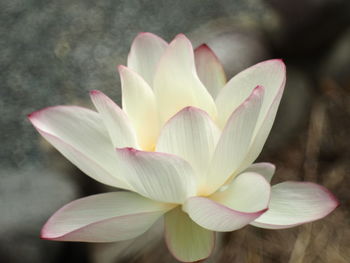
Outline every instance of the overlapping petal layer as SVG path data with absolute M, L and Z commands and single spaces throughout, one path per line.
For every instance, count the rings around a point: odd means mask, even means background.
M 127 64 L 129 68 L 139 73 L 146 82 L 152 87 L 153 83 L 154 76 L 160 59 L 168 45 L 164 40 L 157 36 L 151 33 L 145 32 L 139 34 L 134 40 L 132 44 L 130 52 L 128 58 Z
M 180 261 L 185 262 L 190 262 L 199 261 L 208 257 L 211 253 L 214 247 L 215 241 L 215 233 L 209 230 L 205 229 L 198 225 L 190 219 L 188 215 L 181 210 L 181 208 L 176 208 L 166 214 L 165 215 L 165 237 L 167 245 L 172 254 Z
M 127 189 L 131 189 L 129 185 L 123 180 L 116 163 L 116 156 L 112 142 L 101 118 L 99 114 L 93 111 L 84 108 L 73 106 L 57 106 L 47 108 L 33 113 L 29 115 L 29 119 L 41 135 L 82 171 L 96 180 L 102 183 L 113 186 Z M 124 134 L 119 134 L 120 140 L 127 141 L 129 134 L 124 137 Z
M 226 83 L 226 75 L 222 65 L 214 53 L 207 45 L 204 44 L 195 49 L 194 55 L 196 67 L 198 76 L 201 81 L 207 89 L 213 98 L 215 99 L 217 95 L 221 89 Z
M 251 224 L 258 227 L 274 229 L 290 228 L 301 224 L 317 220 L 324 217 L 334 210 L 339 204 L 335 197 L 324 187 L 310 182 L 294 182 L 289 181 L 272 186 L 271 199 L 268 211 L 253 222 Z
M 262 103 L 264 96 L 264 88 L 261 86 L 257 86 L 246 100 L 240 107 L 235 110 L 228 120 L 216 147 L 208 172 L 207 185 L 204 194 L 208 195 L 214 192 L 228 180 L 230 176 L 235 175 L 243 160 L 250 144 L 256 124 L 257 119 Z
M 286 77 L 285 72 L 285 65 L 281 60 L 276 59 L 270 60 L 259 63 L 241 72 L 232 78 L 219 93 L 216 99 L 216 104 L 218 112 L 218 122 L 221 127 L 224 127 L 232 112 L 244 102 L 256 86 L 261 86 L 266 87 L 266 92 L 261 110 L 259 114 L 258 126 L 260 126 L 277 95 L 284 87 Z
M 93 102 L 109 134 L 114 147 L 137 147 L 137 140 L 135 132 L 128 118 L 122 110 L 113 101 L 100 91 L 95 90 L 90 92 L 90 95 Z
M 42 230 L 41 237 L 47 239 L 65 241 L 105 242 L 119 241 L 134 238 L 142 234 L 161 216 L 172 207 L 168 205 L 150 200 L 130 192 L 112 192 L 91 196 L 73 201 L 60 209 L 48 220 Z
M 270 183 L 273 176 L 275 172 L 275 165 L 274 165 L 270 163 L 263 162 L 259 163 L 255 163 L 253 164 L 244 171 L 245 172 L 253 172 L 257 173 L 261 175 Z
M 132 122 L 137 134 L 139 144 L 143 150 L 154 150 L 156 140 L 159 134 L 159 119 L 155 97 L 152 89 L 137 73 L 123 66 L 119 66 L 119 70 L 122 86 L 122 99 L 123 109 L 127 114 Z M 134 146 L 130 145 L 128 146 L 132 147 Z
M 160 137 L 159 137 L 156 150 L 160 152 L 164 152 L 174 154 L 183 158 L 190 163 L 196 173 L 197 183 L 198 188 L 204 188 L 207 180 L 206 174 L 211 158 L 220 135 L 220 131 L 207 113 L 197 108 L 191 107 L 186 107 L 169 120 L 163 128 Z
M 154 83 L 154 90 L 159 108 L 159 112 L 162 125 L 163 124 L 176 113 L 185 107 L 190 106 L 194 106 L 206 111 L 215 120 L 217 113 L 214 101 L 209 93 L 198 78 L 195 66 L 193 50 L 191 43 L 184 35 L 180 34 L 170 43 L 160 60 L 155 74 Z
M 194 221 L 201 226 L 207 229 L 215 231 L 232 231 L 243 227 L 262 215 L 267 209 L 270 197 L 270 186 L 264 177 L 256 173 L 248 172 L 249 173 L 244 173 L 235 178 L 231 184 L 223 191 L 219 191 L 207 198 L 203 197 L 192 197 L 187 200 L 184 206 L 185 210 Z
M 223 68 L 215 55 L 208 46 L 202 45 L 193 52 L 191 42 L 181 33 L 169 44 L 162 39 L 150 33 L 140 33 L 133 42 L 128 59 L 128 67 L 119 66 L 122 88 L 123 110 L 100 91 L 91 91 L 91 98 L 98 112 L 79 107 L 61 106 L 48 108 L 29 115 L 30 120 L 39 132 L 65 156 L 91 177 L 103 183 L 135 192 L 121 192 L 101 194 L 80 199 L 63 207 L 50 218 L 42 230 L 42 238 L 67 241 L 108 242 L 133 238 L 143 233 L 161 216 L 165 213 L 165 236 L 168 247 L 177 259 L 184 262 L 192 262 L 202 260 L 209 256 L 214 246 L 215 231 L 232 231 L 250 224 L 259 227 L 277 229 L 290 227 L 322 218 L 334 210 L 338 203 L 334 196 L 321 186 L 311 183 L 284 182 L 271 187 L 270 182 L 275 170 L 274 165 L 267 163 L 252 164 L 260 153 L 273 124 L 286 81 L 285 66 L 281 60 L 271 60 L 260 63 L 238 74 L 227 83 Z
M 126 175 L 125 179 L 133 188 L 138 193 L 154 200 L 170 203 L 183 203 L 186 198 L 195 194 L 196 189 L 194 172 L 190 165 L 184 160 L 174 155 L 162 153 L 138 151 L 138 150 L 131 148 L 115 149 L 118 157 L 118 164 L 122 172 Z
M 280 60 L 269 60 L 257 64 L 241 72 L 231 79 L 220 92 L 216 99 L 216 103 L 218 111 L 218 123 L 220 127 L 224 127 L 232 111 L 236 109 L 249 95 L 251 91 L 255 86 L 260 85 L 266 88 L 264 97 L 259 114 L 256 125 L 250 145 L 245 157 L 238 170 L 240 172 L 247 168 L 252 163 L 253 163 L 260 153 L 271 129 L 275 118 L 282 94 L 284 89 L 286 79 L 285 64 Z

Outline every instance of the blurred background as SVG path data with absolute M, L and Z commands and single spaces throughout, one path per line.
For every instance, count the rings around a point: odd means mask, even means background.
M 139 240 L 112 244 L 59 243 L 38 239 L 41 227 L 51 214 L 64 204 L 79 197 L 110 190 L 81 173 L 40 137 L 26 118 L 27 114 L 44 107 L 62 104 L 92 107 L 88 93 L 91 89 L 100 89 L 120 104 L 120 80 L 115 68 L 119 64 L 125 64 L 130 45 L 137 32 L 150 31 L 169 41 L 178 33 L 184 33 L 197 45 L 207 43 L 216 53 L 222 62 L 229 77 L 249 66 L 268 58 L 282 58 L 287 65 L 287 85 L 273 130 L 259 160 L 275 163 L 278 169 L 272 184 L 287 180 L 303 180 L 317 182 L 331 190 L 340 200 L 341 206 L 325 219 L 288 230 L 265 230 L 248 226 L 241 230 L 220 236 L 216 251 L 208 262 L 268 263 L 272 262 L 309 263 L 317 262 L 344 263 L 350 262 L 350 190 L 350 139 L 350 1 L 346 0 L 170 0 L 154 1 L 114 0 L 1 0 L 0 5 L 0 174 L 0 263 L 33 262 L 37 263 L 66 262 L 108 263 L 117 262 L 176 262 L 166 250 L 161 234 L 161 226 L 157 225 Z

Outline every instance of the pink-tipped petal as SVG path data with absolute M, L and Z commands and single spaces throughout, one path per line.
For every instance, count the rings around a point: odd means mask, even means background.
M 105 125 L 107 129 L 114 147 L 137 147 L 137 141 L 135 133 L 130 121 L 126 115 L 111 99 L 101 92 L 96 90 L 90 92 L 91 98 Z
M 154 89 L 160 113 L 161 123 L 165 123 L 170 118 L 179 111 L 185 107 L 190 106 L 194 106 L 206 111 L 214 120 L 216 116 L 216 106 L 211 96 L 199 79 L 196 72 L 193 50 L 191 43 L 184 35 L 180 34 L 171 42 L 159 62 L 155 76 L 154 83 Z
M 261 115 L 259 115 L 259 120 L 262 120 L 262 122 L 258 123 L 255 129 L 253 137 L 247 154 L 238 171 L 242 171 L 254 162 L 261 152 L 265 143 L 267 139 L 274 122 L 283 92 L 284 86 L 284 82 L 283 82 L 276 96 L 267 112 L 267 113 L 264 119 L 261 119 Z
M 143 78 L 138 75 L 135 71 L 123 66 L 119 66 L 119 70 L 122 86 L 122 99 L 123 109 L 128 115 L 137 133 L 139 144 L 143 150 L 153 150 L 155 146 L 156 140 L 159 134 L 159 121 L 155 97 L 153 91 Z
M 176 259 L 182 262 L 196 262 L 204 259 L 210 256 L 215 244 L 215 233 L 206 229 L 202 228 L 190 219 L 187 214 L 182 211 L 181 208 L 176 208 L 166 214 L 165 215 L 165 237 L 166 243 L 170 251 Z
M 174 155 L 163 153 L 139 151 L 131 148 L 124 148 L 120 149 L 116 149 L 121 170 L 126 176 L 125 180 L 131 185 L 136 192 L 151 199 L 163 202 L 172 203 L 181 203 L 188 197 L 194 195 L 196 190 L 195 185 L 195 176 L 193 170 L 186 161 Z
M 339 204 L 338 200 L 324 187 L 314 183 L 306 182 L 294 182 L 289 181 L 272 186 L 271 199 L 268 211 L 253 222 L 251 224 L 258 227 L 272 229 L 279 229 L 288 228 L 320 219 L 326 216 L 334 210 Z
M 203 44 L 195 49 L 194 53 L 197 72 L 199 78 L 204 85 L 215 100 L 217 95 L 221 89 L 226 83 L 226 75 L 222 65 L 213 51 L 205 44 Z
M 197 181 L 198 188 L 204 187 L 206 180 L 205 175 L 218 139 L 220 135 L 220 131 L 207 113 L 197 108 L 191 107 L 186 107 L 174 116 L 166 123 L 161 132 L 157 145 L 156 151 L 174 154 L 184 159 L 190 163 L 196 173 Z
M 142 234 L 161 216 L 168 210 L 172 208 L 171 206 L 150 200 L 130 192 L 111 192 L 87 197 L 76 200 L 59 209 L 47 222 L 44 226 L 41 232 L 41 237 L 45 239 L 61 241 L 102 242 L 111 242 L 125 240 L 137 237 Z
M 270 183 L 273 176 L 275 172 L 276 168 L 274 164 L 265 162 L 260 162 L 262 163 L 255 163 L 253 164 L 244 171 L 245 172 L 254 172 L 259 174 L 265 177 L 266 180 Z
M 155 73 L 160 58 L 163 54 L 168 45 L 163 39 L 151 33 L 145 32 L 137 35 L 132 44 L 127 63 L 128 67 L 133 70 L 140 74 L 145 81 L 152 87 Z
M 263 214 L 267 209 L 270 197 L 270 186 L 264 177 L 255 173 L 243 173 L 234 179 L 232 183 L 225 190 L 217 192 L 207 198 L 201 197 L 192 197 L 187 200 L 184 206 L 185 210 L 194 221 L 201 226 L 207 229 L 215 231 L 233 231 L 241 228 L 248 224 Z
M 248 150 L 258 118 L 264 96 L 264 88 L 258 85 L 244 103 L 241 104 L 239 108 L 235 110 L 229 119 L 224 129 L 216 147 L 209 169 L 207 179 L 207 188 L 204 194 L 210 194 L 214 192 L 227 181 L 229 177 L 237 175 L 237 170 L 240 166 Z
M 116 155 L 108 133 L 98 113 L 84 108 L 73 106 L 57 106 L 47 108 L 33 113 L 29 115 L 29 119 L 40 134 L 69 160 L 85 173 L 99 182 L 109 185 L 127 189 L 131 189 L 128 185 L 121 177 L 118 173 L 118 167 L 116 163 Z
M 218 111 L 218 122 L 221 127 L 223 127 L 231 114 L 249 95 L 256 86 L 260 85 L 265 87 L 265 95 L 260 114 L 259 113 L 258 127 L 263 122 L 267 113 L 273 102 L 279 93 L 283 92 L 284 85 L 286 77 L 286 73 L 285 66 L 282 60 L 276 59 L 268 60 L 257 64 L 241 72 L 232 78 L 219 93 L 216 99 L 216 103 Z

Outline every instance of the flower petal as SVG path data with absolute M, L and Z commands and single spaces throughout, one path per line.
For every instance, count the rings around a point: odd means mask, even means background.
M 207 188 L 205 194 L 207 195 L 212 193 L 222 186 L 229 177 L 233 175 L 237 175 L 237 170 L 240 166 L 248 150 L 253 134 L 264 96 L 264 87 L 258 86 L 253 91 L 246 101 L 232 114 L 225 127 L 220 138 L 213 156 L 209 170 Z
M 156 140 L 159 134 L 159 121 L 155 97 L 153 91 L 147 83 L 135 72 L 121 65 L 119 69 L 122 85 L 122 99 L 123 109 L 128 115 L 137 133 L 140 146 L 144 150 L 153 150 L 155 146 Z
M 123 173 L 127 175 L 125 179 L 138 193 L 154 200 L 171 203 L 182 203 L 187 197 L 192 196 L 195 192 L 195 179 L 193 170 L 187 162 L 177 156 L 163 153 L 139 151 L 131 148 L 123 148 L 121 149 L 115 149 L 118 155 L 119 165 Z
M 261 152 L 269 134 L 274 122 L 278 108 L 283 92 L 284 82 L 279 90 L 277 95 L 273 101 L 272 104 L 260 126 L 257 125 L 255 129 L 253 138 L 249 147 L 249 150 L 246 156 L 239 169 L 238 168 L 239 172 L 245 169 L 254 162 Z
M 199 79 L 196 72 L 193 50 L 191 43 L 184 35 L 180 34 L 172 41 L 161 58 L 158 65 L 154 81 L 154 89 L 157 101 L 159 106 L 161 122 L 164 123 L 176 113 L 185 107 L 190 106 L 194 106 L 204 110 L 214 119 L 216 118 L 216 109 L 215 104 L 211 96 Z
M 96 90 L 90 92 L 91 98 L 105 125 L 107 129 L 114 147 L 137 147 L 137 142 L 135 133 L 128 118 L 125 114 L 111 99 L 101 92 Z
M 286 76 L 285 75 L 285 66 L 282 60 L 274 59 L 275 60 L 270 60 L 259 63 L 241 72 L 231 79 L 219 93 L 216 99 L 216 103 L 218 111 L 218 122 L 220 127 L 224 127 L 226 122 L 231 114 L 249 95 L 256 86 L 260 85 L 266 88 L 264 99 L 259 117 L 258 128 L 264 120 L 267 113 L 270 107 L 277 95 L 283 91 Z
M 44 239 L 64 241 L 101 242 L 108 242 L 119 241 L 134 238 L 142 234 L 161 216 L 168 210 L 171 209 L 171 206 L 150 200 L 130 192 L 113 192 L 90 196 L 76 200 L 59 209 L 47 222 L 44 226 L 40 236 Z
M 195 49 L 194 55 L 197 72 L 199 78 L 204 85 L 207 89 L 213 98 L 217 98 L 216 97 L 220 90 L 227 82 L 225 73 L 222 65 L 213 51 L 205 44 L 203 44 Z
M 275 172 L 276 168 L 274 164 L 265 162 L 260 162 L 262 163 L 257 163 L 253 164 L 244 171 L 245 172 L 253 172 L 257 173 L 261 175 L 270 183 L 273 176 Z
M 293 182 L 289 181 L 272 186 L 271 199 L 269 209 L 267 212 L 250 224 L 258 227 L 274 229 L 290 228 L 305 223 L 314 221 L 322 218 L 326 216 L 336 208 L 339 204 L 338 200 L 324 187 L 310 182 Z
M 182 211 L 180 207 L 178 207 L 165 214 L 165 235 L 166 243 L 170 251 L 177 260 L 184 262 L 193 262 L 197 261 L 202 260 L 210 256 L 215 244 L 215 233 L 201 227 L 195 223 L 189 218 L 187 214 Z
M 248 224 L 263 214 L 267 209 L 270 197 L 270 186 L 264 177 L 256 173 L 244 173 L 235 178 L 231 184 L 224 191 L 219 191 L 207 198 L 201 197 L 190 197 L 185 204 L 184 209 L 195 222 L 204 228 L 215 231 L 231 231 L 239 229 Z
M 48 141 L 69 160 L 85 173 L 101 183 L 127 189 L 131 187 L 120 177 L 115 176 L 118 169 L 116 162 L 116 155 L 111 141 L 107 131 L 98 113 L 84 108 L 73 106 L 58 106 L 47 108 L 33 113 L 28 116 L 33 125 L 44 138 Z
M 145 32 L 139 34 L 134 40 L 132 44 L 127 63 L 128 67 L 140 74 L 145 81 L 152 87 L 153 85 L 153 81 L 156 69 L 160 58 L 163 54 L 168 45 L 163 39 L 151 33 Z
M 196 173 L 197 179 L 197 184 L 199 188 L 206 183 L 206 178 L 205 176 L 218 139 L 220 135 L 220 131 L 208 115 L 207 113 L 197 108 L 191 107 L 186 107 L 169 120 L 163 128 L 157 144 L 157 151 L 169 153 L 179 156 L 189 162 Z

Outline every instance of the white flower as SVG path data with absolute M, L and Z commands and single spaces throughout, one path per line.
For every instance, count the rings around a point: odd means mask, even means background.
M 53 145 L 67 158 L 84 172 L 101 183 L 128 190 L 94 195 L 74 201 L 57 211 L 43 227 L 42 238 L 54 240 L 71 241 L 104 242 L 117 241 L 135 238 L 143 233 L 164 214 L 165 220 L 165 234 L 168 247 L 178 260 L 186 262 L 198 261 L 209 256 L 213 248 L 215 231 L 231 231 L 239 229 L 248 224 L 265 228 L 277 229 L 295 226 L 322 218 L 334 210 L 339 202 L 323 187 L 313 183 L 297 182 L 285 182 L 270 187 L 270 181 L 275 169 L 274 165 L 267 163 L 252 164 L 260 153 L 272 126 L 285 84 L 285 64 L 280 60 L 271 60 L 260 63 L 240 73 L 227 82 L 223 69 L 213 52 L 205 44 L 193 51 L 190 41 L 183 35 L 179 35 L 169 44 L 151 33 L 140 33 L 132 44 L 127 67 L 119 66 L 122 85 L 122 110 L 102 92 L 92 90 L 91 97 L 98 112 L 76 106 L 60 106 L 47 108 L 29 115 L 30 120 L 41 135 Z

